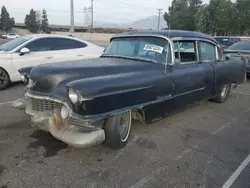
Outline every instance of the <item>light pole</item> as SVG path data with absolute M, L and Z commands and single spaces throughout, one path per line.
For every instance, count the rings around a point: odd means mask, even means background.
M 93 0 L 91 0 L 91 31 L 93 34 L 93 30 L 94 26 L 93 27 L 94 23 L 94 19 L 93 8 L 94 10 L 93 5 Z
M 158 11 L 158 31 L 160 27 L 160 19 L 161 11 L 164 9 L 157 9 Z
M 70 0 L 70 21 L 71 27 L 70 28 L 70 32 L 74 32 L 74 1 L 72 0 Z

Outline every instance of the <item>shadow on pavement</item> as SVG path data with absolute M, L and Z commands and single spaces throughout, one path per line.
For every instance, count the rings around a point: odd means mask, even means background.
M 33 148 L 33 149 L 37 149 L 38 147 L 43 146 L 45 150 L 44 155 L 45 158 L 52 157 L 56 155 L 60 151 L 67 148 L 68 146 L 68 145 L 64 143 L 59 140 L 55 139 L 50 133 L 38 130 L 32 133 L 31 137 L 36 139 L 36 140 L 32 142 L 28 145 L 28 149 Z

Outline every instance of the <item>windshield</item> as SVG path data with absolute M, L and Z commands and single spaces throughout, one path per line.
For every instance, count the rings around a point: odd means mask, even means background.
M 30 37 L 24 36 L 22 37 L 20 37 L 10 41 L 0 46 L 0 51 L 10 51 L 14 49 L 22 44 L 27 41 L 31 39 Z
M 105 51 L 103 55 L 104 56 L 123 56 L 135 58 L 140 58 L 151 61 L 156 63 L 160 63 L 165 64 L 166 60 L 169 64 L 171 59 L 171 54 L 169 49 L 169 45 L 168 41 L 162 38 L 150 37 L 128 37 L 124 38 L 119 38 L 113 39 Z M 168 57 L 168 62 L 166 59 L 166 57 Z
M 215 37 L 216 41 L 221 45 L 227 45 L 227 44 L 229 40 L 229 38 L 221 38 Z
M 232 45 L 227 49 L 231 50 L 246 50 L 250 51 L 250 41 L 246 41 L 248 42 L 239 42 Z

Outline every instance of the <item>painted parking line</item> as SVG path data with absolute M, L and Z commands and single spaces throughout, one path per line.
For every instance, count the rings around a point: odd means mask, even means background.
M 250 153 L 247 158 L 242 162 L 235 172 L 234 172 L 223 186 L 222 188 L 229 188 L 234 182 L 241 173 L 246 167 L 250 162 Z
M 244 95 L 250 96 L 250 94 L 242 92 L 232 91 L 234 93 Z
M 15 101 L 8 101 L 4 102 L 1 102 L 0 105 L 10 104 L 14 102 Z

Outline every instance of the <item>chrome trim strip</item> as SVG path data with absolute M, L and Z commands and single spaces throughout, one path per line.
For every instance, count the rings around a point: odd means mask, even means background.
M 144 86 L 144 87 L 129 89 L 121 90 L 119 91 L 111 92 L 103 94 L 92 96 L 91 95 L 91 99 L 96 99 L 94 98 L 102 97 L 115 94 L 120 94 L 128 92 L 136 91 L 137 90 L 141 90 L 151 88 L 154 86 Z M 82 102 L 86 100 L 81 100 L 83 101 L 79 101 Z
M 157 97 L 157 99 L 153 101 L 145 102 L 147 103 L 138 104 L 131 106 L 123 108 L 122 108 L 108 112 L 102 113 L 103 114 L 92 115 L 88 115 L 84 116 L 74 113 L 70 107 L 67 102 L 64 101 L 63 104 L 69 109 L 70 117 L 84 119 L 84 121 L 96 121 L 104 119 L 110 116 L 118 114 L 122 112 L 130 111 L 136 109 L 140 109 L 144 107 L 145 106 L 158 103 L 178 97 L 184 95 L 189 94 L 193 92 L 200 91 L 205 89 L 205 87 L 204 87 L 197 89 L 183 93 L 173 96 L 170 94 L 164 97 Z M 44 97 L 34 96 L 39 99 L 44 99 Z M 53 99 L 48 97 L 48 100 L 53 100 Z M 30 97 L 33 97 L 31 96 L 33 95 L 29 94 Z M 56 101 L 55 99 L 54 101 Z
M 190 91 L 179 94 L 174 96 L 175 97 L 183 96 L 184 95 L 192 93 L 197 91 L 201 91 L 205 89 L 207 87 L 203 87 L 201 88 L 200 88 Z
M 200 37 L 172 37 L 171 39 L 172 41 L 177 40 L 184 40 L 189 41 L 187 40 L 198 41 L 202 41 L 211 43 L 217 46 L 219 44 L 216 43 L 212 40 Z
M 98 120 L 107 118 L 107 117 L 111 116 L 124 112 L 130 111 L 136 109 L 140 109 L 144 107 L 145 106 L 158 103 L 168 100 L 172 99 L 173 98 L 172 95 L 166 95 L 168 96 L 161 99 L 156 99 L 156 100 L 144 103 L 131 106 L 119 109 L 104 113 L 95 115 L 91 115 L 83 116 L 86 120 L 90 120 L 90 121 L 94 119 L 94 120 Z
M 28 91 L 25 93 L 25 97 L 29 97 L 33 98 L 38 99 L 50 100 L 58 103 L 62 103 L 65 101 L 57 99 L 46 96 L 40 96 L 32 94 L 31 95 Z

